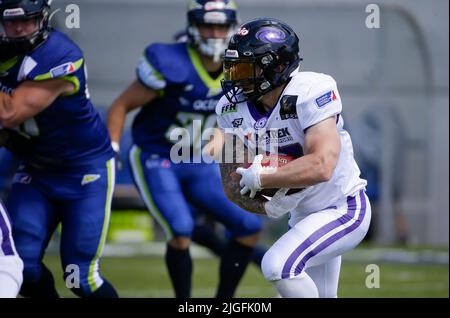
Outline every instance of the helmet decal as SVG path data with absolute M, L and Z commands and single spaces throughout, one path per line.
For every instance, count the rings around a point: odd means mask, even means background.
M 285 40 L 287 35 L 284 31 L 278 28 L 272 27 L 265 27 L 261 29 L 256 33 L 255 37 L 261 41 L 267 43 L 283 43 Z

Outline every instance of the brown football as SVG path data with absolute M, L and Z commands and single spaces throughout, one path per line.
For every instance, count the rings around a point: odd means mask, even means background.
M 275 155 L 270 154 L 268 155 L 263 155 L 263 159 L 261 163 L 263 167 L 271 166 L 274 167 L 281 167 L 285 165 L 295 159 L 297 159 L 291 156 Z M 270 197 L 274 196 L 279 189 L 277 188 L 265 188 L 257 193 L 262 195 Z M 235 182 L 239 183 L 241 176 L 235 172 L 231 172 L 230 176 Z M 297 188 L 295 189 L 290 189 L 287 193 L 288 195 L 299 192 L 303 190 L 303 188 Z M 242 164 L 242 167 L 247 168 L 251 166 L 251 163 L 246 162 Z

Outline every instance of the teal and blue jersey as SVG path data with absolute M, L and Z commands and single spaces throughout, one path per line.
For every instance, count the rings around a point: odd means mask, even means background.
M 91 165 L 95 162 L 104 162 L 113 156 L 107 129 L 90 101 L 87 82 L 86 64 L 81 50 L 65 34 L 53 29 L 46 41 L 25 56 L 18 56 L 0 64 L 0 91 L 10 94 L 22 83 L 26 81 L 41 81 L 59 78 L 73 83 L 75 88 L 72 93 L 60 96 L 49 106 L 32 118 L 14 128 L 34 141 L 31 154 L 22 159 L 26 162 L 65 167 Z
M 200 154 L 201 146 L 211 138 L 203 135 L 208 128 L 216 127 L 215 107 L 222 94 L 220 82 L 223 74 L 213 79 L 203 66 L 197 52 L 186 43 L 162 44 L 157 43 L 147 47 L 137 66 L 137 78 L 145 86 L 159 92 L 160 96 L 142 107 L 134 120 L 132 128 L 132 135 L 135 144 L 146 153 L 154 154 L 164 158 L 170 158 L 170 152 L 173 145 L 181 141 L 190 145 L 190 155 Z

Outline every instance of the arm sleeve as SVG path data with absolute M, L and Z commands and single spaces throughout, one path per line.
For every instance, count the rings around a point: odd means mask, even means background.
M 157 70 L 159 65 L 157 55 L 153 46 L 151 45 L 146 49 L 141 57 L 138 62 L 136 69 L 136 75 L 139 81 L 145 86 L 151 89 L 158 90 L 163 90 L 166 86 L 166 82 L 160 71 Z
M 23 67 L 24 67 L 25 79 L 32 81 L 40 81 L 59 78 L 70 82 L 75 86 L 75 90 L 68 95 L 76 94 L 85 81 L 85 62 L 81 51 L 75 49 L 71 50 L 70 49 L 66 51 L 60 51 L 52 55 L 48 54 L 44 56 L 43 54 L 35 59 L 31 59 L 27 60 Z M 30 71 L 25 70 L 28 66 L 32 70 Z

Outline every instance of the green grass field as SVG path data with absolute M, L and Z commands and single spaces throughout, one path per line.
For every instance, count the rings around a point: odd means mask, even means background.
M 350 262 L 343 262 L 341 272 L 339 291 L 338 297 L 449 297 L 449 266 L 429 265 L 380 264 L 380 289 L 369 289 L 365 287 L 365 281 L 368 274 L 365 272 L 366 264 Z M 174 297 L 162 257 L 143 257 L 112 257 L 102 258 L 101 269 L 103 274 L 117 289 L 121 297 L 133 298 L 138 297 Z M 194 259 L 193 297 L 214 297 L 216 284 L 219 263 L 216 258 Z M 274 297 L 276 293 L 272 286 L 265 281 L 259 269 L 254 265 L 250 265 L 238 290 L 236 297 L 261 298 Z M 60 267 L 59 256 L 50 255 L 45 257 L 45 262 L 55 275 L 58 290 L 63 297 L 74 297 L 71 292 L 66 289 L 62 277 L 62 271 Z

